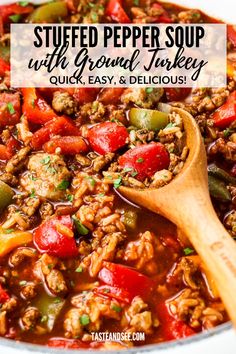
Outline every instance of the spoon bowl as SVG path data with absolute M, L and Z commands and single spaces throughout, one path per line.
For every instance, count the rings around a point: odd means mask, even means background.
M 211 202 L 208 187 L 207 162 L 205 149 L 200 131 L 193 117 L 187 112 L 178 108 L 172 108 L 172 112 L 178 113 L 182 118 L 186 135 L 186 144 L 189 149 L 189 153 L 187 159 L 183 168 L 177 176 L 167 185 L 158 189 L 147 188 L 145 189 L 137 189 L 121 186 L 118 190 L 124 197 L 138 205 L 142 206 L 165 217 L 174 223 L 188 238 L 198 253 L 213 277 L 223 302 L 233 323 L 236 326 L 236 246 L 235 242 L 222 225 L 215 212 Z

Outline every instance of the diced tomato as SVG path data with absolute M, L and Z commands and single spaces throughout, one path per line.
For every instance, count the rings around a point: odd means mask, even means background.
M 8 153 L 7 148 L 5 145 L 1 144 L 0 145 L 0 160 L 9 160 L 10 158 Z
M 109 1 L 106 8 L 106 15 L 110 17 L 114 22 L 121 23 L 131 23 L 131 21 L 125 11 L 122 6 L 122 1 L 120 0 L 109 0 Z
M 33 239 L 36 246 L 40 253 L 47 253 L 51 255 L 63 258 L 77 257 L 78 251 L 76 245 L 75 237 L 71 237 L 71 233 L 73 232 L 73 223 L 71 217 L 62 215 L 64 216 L 54 216 L 50 219 L 42 223 L 39 227 L 34 230 Z M 69 234 L 66 233 L 65 229 L 67 229 Z
M 129 150 L 123 155 L 118 159 L 119 165 L 123 168 L 131 168 L 137 175 L 134 177 L 142 181 L 147 177 L 150 177 L 154 175 L 154 173 L 160 170 L 168 168 L 170 162 L 169 153 L 165 148 L 163 144 L 159 143 L 151 142 L 153 143 L 145 144 L 141 145 Z
M 14 125 L 18 123 L 20 121 L 21 111 L 20 99 L 20 95 L 18 92 L 14 93 L 8 93 L 4 92 L 0 94 L 0 128 L 3 128 L 10 125 Z
M 100 90 L 99 88 L 78 88 L 74 90 L 73 96 L 74 98 L 80 106 L 81 105 L 87 103 L 92 102 L 96 99 L 97 95 Z
M 190 88 L 165 88 L 165 92 L 166 96 L 168 102 L 177 101 L 185 99 L 191 92 L 192 89 Z
M 104 88 L 100 93 L 98 99 L 101 102 L 106 105 L 111 104 L 117 104 L 120 100 L 120 98 L 125 89 L 123 88 Z
M 42 128 L 35 132 L 33 136 L 31 141 L 31 145 L 35 150 L 39 149 L 55 135 L 67 136 L 70 135 L 75 136 L 79 136 L 80 134 L 80 130 L 79 130 L 71 119 L 67 117 L 62 116 L 52 120 L 52 121 L 47 122 Z
M 149 296 L 153 288 L 153 283 L 151 279 L 133 269 L 120 264 L 117 264 L 104 261 L 103 263 L 103 267 L 98 274 L 98 278 L 104 283 L 111 286 L 122 290 L 126 292 L 126 297 L 127 301 L 131 302 L 134 297 L 138 295 L 145 299 Z
M 0 285 L 0 304 L 4 304 L 6 301 L 10 299 L 10 297 L 7 293 L 3 288 L 1 284 Z
M 227 127 L 236 120 L 236 90 L 229 95 L 229 96 L 226 102 L 213 113 L 212 117 L 214 120 L 215 126 L 221 128 L 225 128 Z
M 74 136 L 67 136 L 63 137 L 55 137 L 53 138 L 45 144 L 44 143 L 43 150 L 49 153 L 55 153 L 56 149 L 58 148 L 60 149 L 60 153 L 66 155 L 73 155 L 88 151 L 88 146 L 85 141 L 82 137 Z
M 161 4 L 155 3 L 150 7 L 152 8 L 160 11 L 161 14 L 157 17 L 153 17 L 152 23 L 153 22 L 158 23 L 173 23 L 173 21 L 166 10 L 160 5 Z
M 111 298 L 113 298 L 126 303 L 130 303 L 130 294 L 126 291 L 122 289 L 115 287 L 107 285 L 102 285 L 104 286 L 100 286 L 94 289 L 94 291 L 96 294 Z
M 1 58 L 0 59 L 0 75 L 3 76 L 4 76 L 6 72 L 10 71 L 10 64 Z
M 94 151 L 102 155 L 103 155 L 109 152 L 114 152 L 127 144 L 129 136 L 127 129 L 123 126 L 119 125 L 114 122 L 105 122 L 94 125 L 89 131 L 88 134 L 88 139 L 91 146 Z
M 166 303 L 162 303 L 157 305 L 157 314 L 161 324 L 161 333 L 165 341 L 169 340 L 185 338 L 189 336 L 193 335 L 196 333 L 192 328 L 182 321 L 178 320 L 175 319 L 170 313 L 168 309 L 168 305 Z
M 58 116 L 50 106 L 37 92 L 35 88 L 23 88 L 22 91 L 23 96 L 24 100 L 23 107 L 23 112 L 26 118 L 31 122 L 37 124 L 43 124 L 53 119 L 53 118 L 57 118 Z
M 5 145 L 0 144 L 0 160 L 9 160 L 16 152 L 19 148 L 20 147 L 20 143 L 13 137 L 11 136 Z
M 85 349 L 89 348 L 89 343 L 87 342 L 83 342 L 77 339 L 69 339 L 57 337 L 55 337 L 49 339 L 47 345 L 50 347 L 62 348 L 69 349 Z
M 31 6 L 22 6 L 19 4 L 15 3 L 15 4 L 4 5 L 0 6 L 0 17 L 2 17 L 2 19 L 3 23 L 8 22 L 10 21 L 9 16 L 15 14 L 19 14 L 23 15 L 28 14 L 33 11 L 34 7 L 30 5 Z
M 227 36 L 230 42 L 233 44 L 234 48 L 236 48 L 236 26 L 234 25 L 228 25 L 227 28 Z

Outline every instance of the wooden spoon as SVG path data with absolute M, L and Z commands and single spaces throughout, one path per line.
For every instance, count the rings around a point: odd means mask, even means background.
M 186 133 L 186 142 L 189 149 L 189 154 L 184 166 L 180 173 L 167 185 L 158 189 L 148 189 L 140 190 L 121 186 L 118 191 L 129 200 L 162 215 L 174 223 L 189 239 L 207 267 L 216 283 L 220 295 L 224 303 L 230 317 L 236 328 L 236 243 L 227 232 L 219 220 L 213 208 L 208 189 L 207 162 L 205 150 L 202 137 L 199 129 L 193 117 L 187 112 L 181 109 L 175 108 L 171 110 L 179 113 L 183 120 L 184 126 Z

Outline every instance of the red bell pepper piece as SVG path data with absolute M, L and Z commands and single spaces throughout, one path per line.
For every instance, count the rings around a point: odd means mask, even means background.
M 233 44 L 234 48 L 236 48 L 236 26 L 230 25 L 228 25 L 227 28 L 227 36 L 229 41 Z
M 96 294 L 111 298 L 113 298 L 119 301 L 121 301 L 129 304 L 131 299 L 130 294 L 126 291 L 120 288 L 115 287 L 108 285 L 103 285 L 94 289 L 94 291 Z
M 76 245 L 75 237 L 71 237 L 71 233 L 73 232 L 73 223 L 71 217 L 68 215 L 64 216 L 55 216 L 50 219 L 45 221 L 39 227 L 34 230 L 33 237 L 34 242 L 36 246 L 40 253 L 45 253 L 62 258 L 66 258 L 75 257 L 79 254 Z M 63 232 L 63 226 L 67 229 L 70 234 L 69 236 L 66 232 L 67 231 Z
M 0 59 L 0 75 L 3 76 L 5 75 L 5 73 L 10 71 L 10 64 L 1 58 Z
M 170 161 L 169 154 L 167 150 L 165 149 L 164 145 L 160 143 L 156 143 L 152 142 L 153 143 L 145 144 L 141 145 L 129 150 L 123 155 L 118 159 L 119 165 L 123 168 L 132 168 L 133 171 L 137 173 L 136 178 L 142 181 L 147 177 L 152 177 L 157 171 L 168 168 Z
M 78 136 L 66 136 L 64 137 L 55 137 L 51 139 L 51 140 L 44 144 L 43 149 L 46 152 L 50 154 L 55 152 L 57 148 L 59 148 L 61 153 L 61 154 L 68 155 L 73 155 L 88 151 L 88 146 L 83 138 Z
M 80 106 L 81 105 L 87 103 L 92 102 L 95 100 L 96 100 L 97 95 L 100 90 L 99 88 L 78 88 L 74 90 L 73 95 L 74 98 Z M 71 91 L 68 91 L 68 88 L 67 91 L 67 92 L 71 93 Z
M 57 135 L 66 136 L 70 135 L 74 136 L 78 136 L 80 135 L 80 131 L 76 126 L 72 120 L 70 118 L 61 116 L 46 123 L 42 128 L 35 132 L 32 138 L 31 142 L 31 146 L 36 150 L 40 149 L 40 148 L 54 136 Z
M 213 113 L 212 117 L 214 120 L 215 126 L 221 128 L 225 128 L 227 127 L 236 120 L 236 90 L 229 95 L 229 96 L 226 102 Z
M 2 17 L 2 19 L 3 23 L 8 22 L 9 22 L 9 16 L 14 14 L 18 14 L 23 15 L 28 14 L 33 11 L 34 7 L 30 5 L 28 6 L 23 6 L 19 4 L 15 3 L 15 4 L 4 5 L 0 6 L 0 17 Z
M 104 88 L 100 93 L 98 99 L 99 101 L 106 105 L 111 104 L 117 104 L 120 100 L 120 98 L 125 89 L 123 88 Z
M 21 112 L 20 95 L 18 92 L 14 93 L 8 93 L 4 92 L 0 94 L 0 128 L 4 128 L 7 126 L 13 125 L 17 124 L 20 120 Z
M 114 22 L 121 23 L 131 23 L 131 21 L 125 11 L 122 6 L 122 1 L 120 0 L 110 0 L 107 5 L 106 10 L 106 15 L 110 17 Z
M 35 88 L 23 88 L 22 91 L 23 96 L 24 100 L 23 107 L 23 113 L 28 120 L 29 121 L 36 124 L 43 124 L 53 119 L 53 118 L 57 118 L 59 117 L 50 106 L 37 92 Z
M 128 141 L 129 135 L 125 127 L 113 122 L 104 122 L 95 125 L 89 130 L 88 135 L 88 139 L 91 146 L 94 151 L 102 155 L 103 155 L 109 152 L 114 152 L 126 145 Z
M 10 297 L 7 293 L 3 288 L 1 284 L 0 285 L 0 304 L 4 304 L 6 301 L 10 299 Z
M 111 286 L 119 289 L 126 292 L 125 300 L 131 302 L 134 297 L 139 295 L 144 299 L 148 298 L 153 288 L 153 284 L 152 280 L 148 277 L 140 273 L 133 269 L 120 264 L 117 264 L 104 261 L 103 263 L 103 267 L 98 274 L 98 278 L 104 283 Z
M 161 14 L 156 18 L 155 16 L 152 21 L 152 22 L 159 23 L 173 23 L 173 21 L 166 10 L 161 5 L 157 3 L 154 3 L 152 6 L 152 8 L 159 10 L 160 10 Z
M 168 305 L 166 303 L 162 303 L 157 305 L 157 314 L 161 324 L 161 328 L 160 328 L 162 336 L 163 336 L 164 340 L 171 340 L 185 338 L 189 336 L 193 335 L 196 333 L 192 328 L 182 321 L 178 320 L 175 319 L 170 313 L 168 309 Z
M 20 146 L 20 144 L 14 137 L 10 137 L 10 138 L 5 145 L 0 144 L 0 160 L 9 160 L 16 152 Z
M 50 347 L 62 348 L 69 349 L 88 349 L 89 347 L 89 343 L 87 342 L 83 342 L 77 339 L 69 339 L 57 337 L 55 337 L 49 339 L 47 345 Z
M 192 89 L 190 88 L 165 88 L 165 92 L 166 96 L 168 102 L 177 101 L 185 99 L 191 92 Z

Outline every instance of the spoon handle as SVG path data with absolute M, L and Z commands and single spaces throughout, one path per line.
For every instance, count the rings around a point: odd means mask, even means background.
M 192 218 L 189 218 L 189 212 L 188 217 L 182 225 L 182 229 L 188 237 L 210 272 L 214 279 L 220 295 L 235 328 L 236 328 L 236 243 L 227 232 L 219 220 L 210 202 L 202 205 L 193 202 L 192 206 L 193 210 Z

